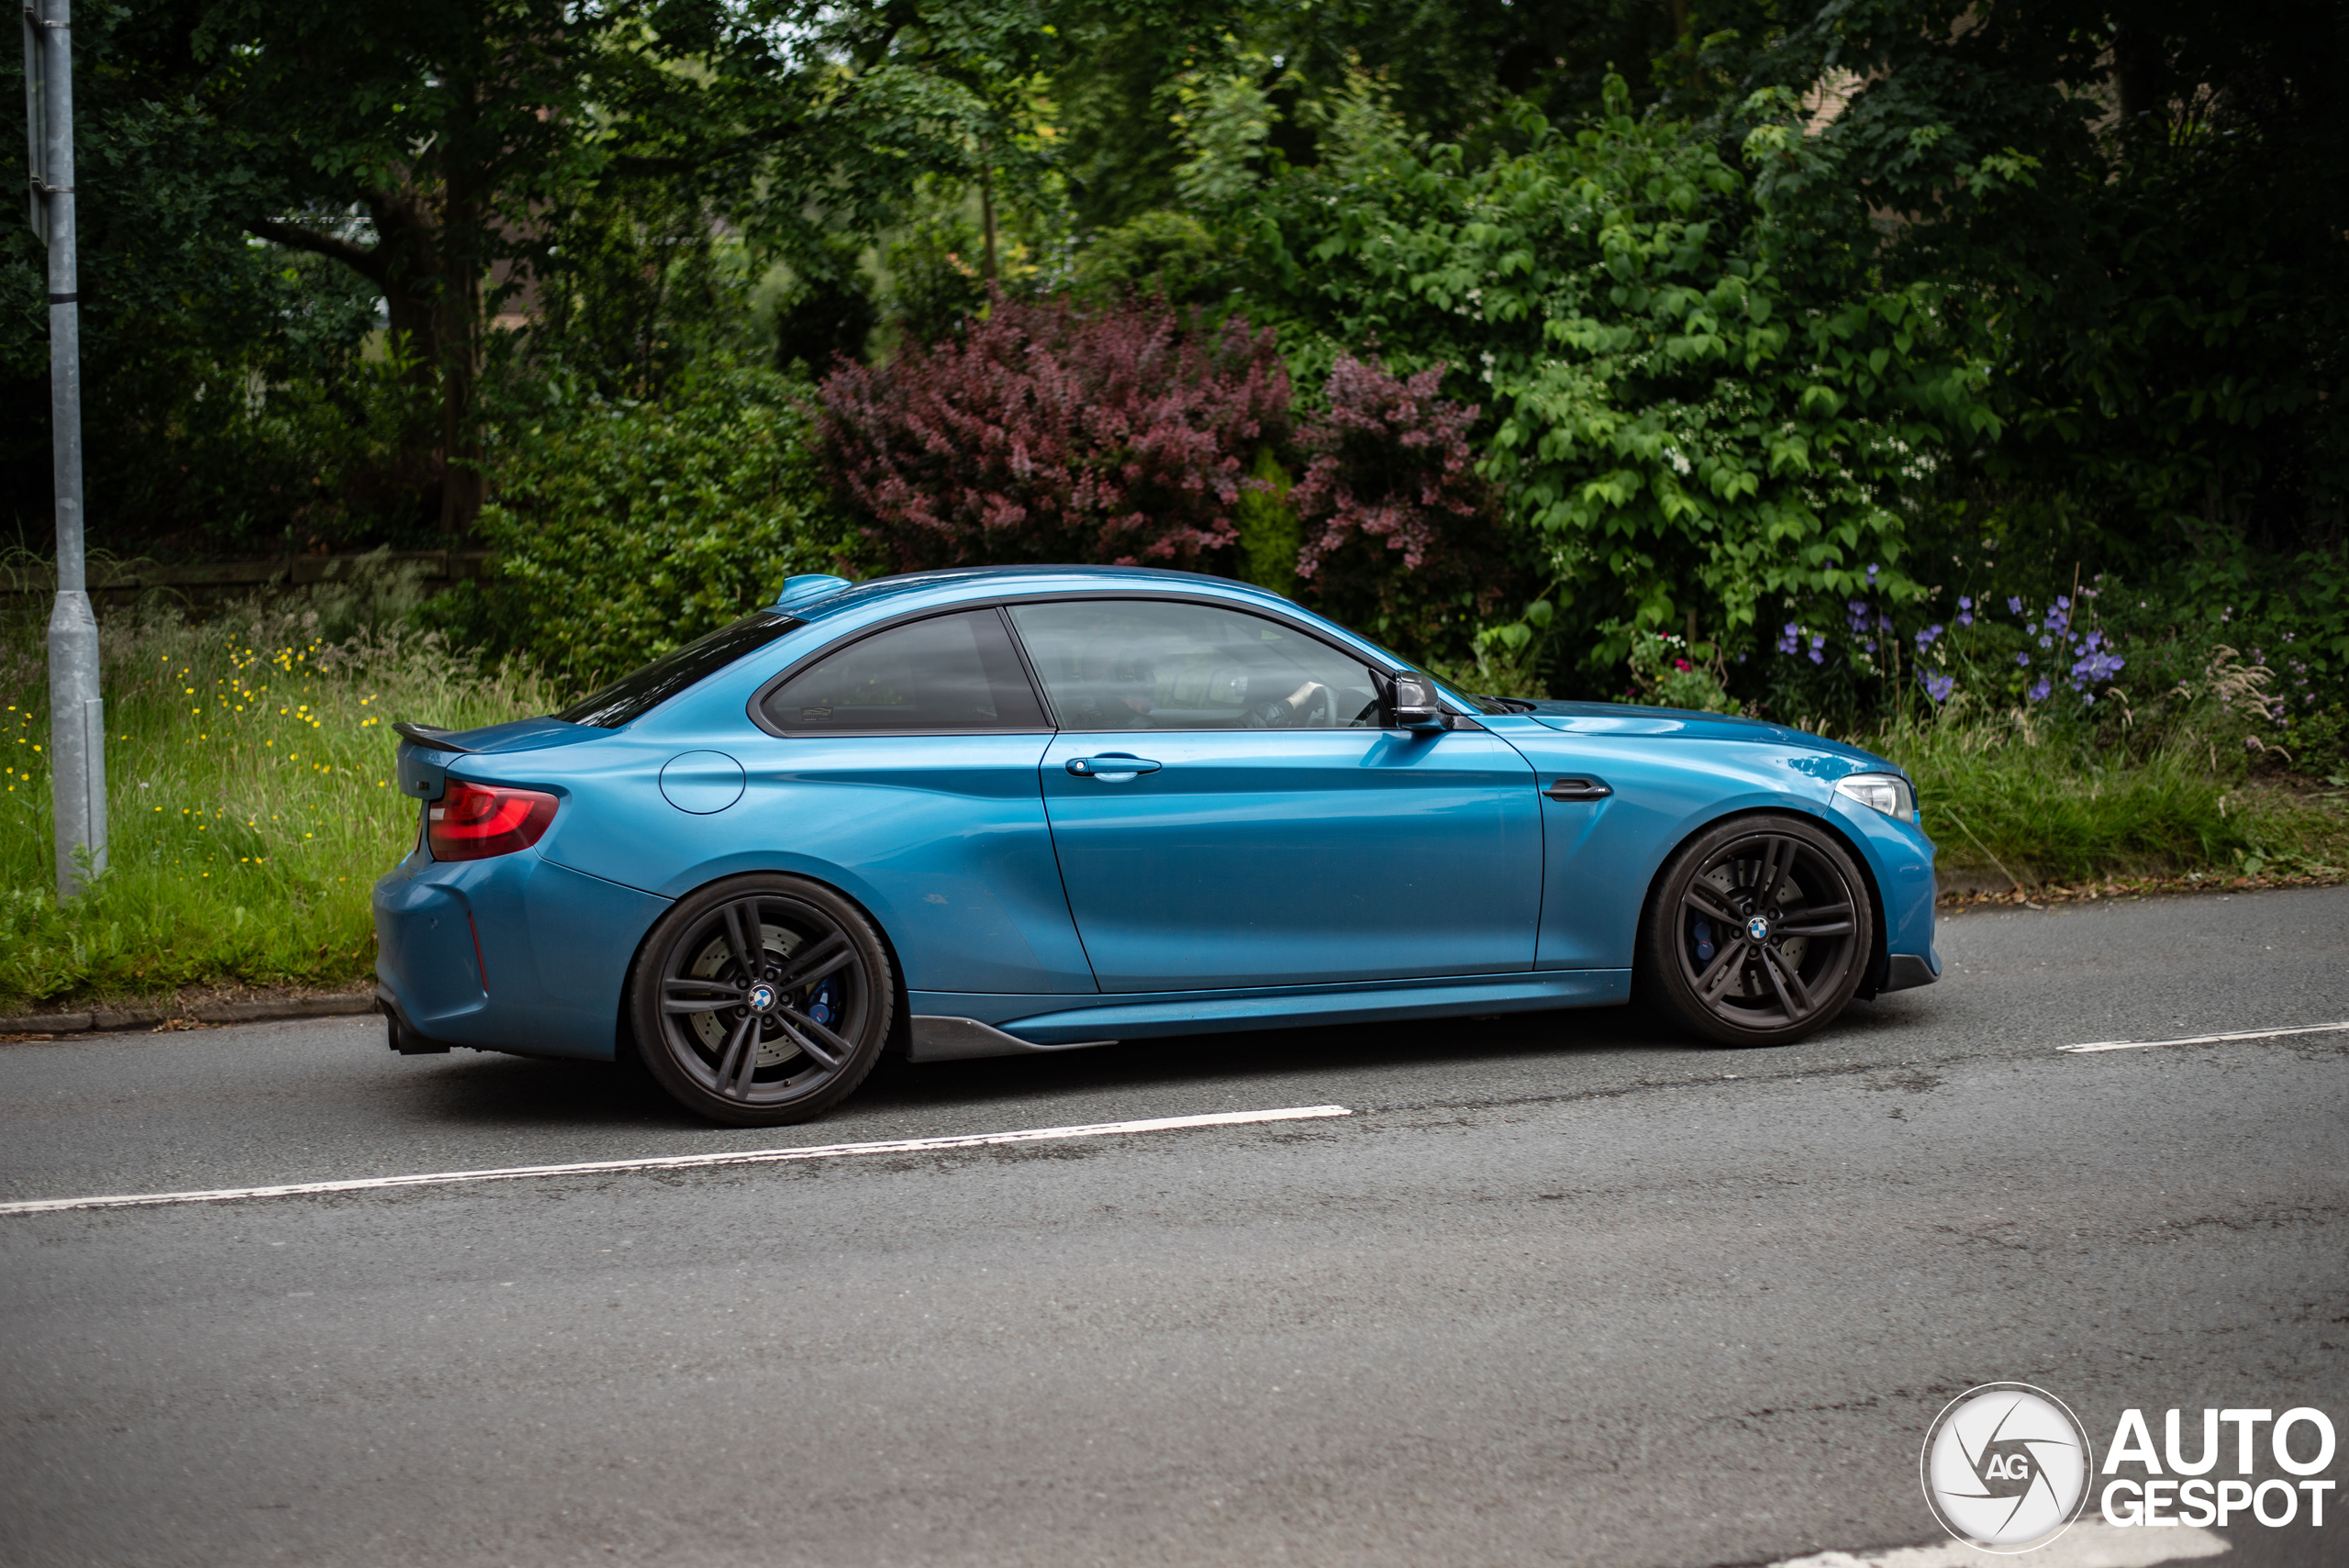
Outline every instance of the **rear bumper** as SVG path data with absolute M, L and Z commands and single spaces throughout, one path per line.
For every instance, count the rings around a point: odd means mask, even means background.
M 379 1006 L 408 1035 L 433 1042 L 529 1054 L 609 1060 L 615 1053 L 623 987 L 637 945 L 668 901 L 550 862 L 530 851 L 470 862 L 438 863 L 419 850 L 373 887 Z

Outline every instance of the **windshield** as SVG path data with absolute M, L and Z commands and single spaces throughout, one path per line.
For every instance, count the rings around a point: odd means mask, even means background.
M 768 644 L 800 622 L 794 617 L 772 611 L 760 610 L 659 658 L 553 717 L 569 722 L 608 728 L 623 727 L 744 655 Z

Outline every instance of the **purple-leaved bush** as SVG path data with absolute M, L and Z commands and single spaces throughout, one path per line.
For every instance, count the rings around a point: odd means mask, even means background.
M 1102 310 L 997 298 L 960 340 L 909 345 L 883 366 L 841 365 L 822 382 L 819 442 L 833 484 L 872 538 L 906 571 L 962 564 L 1079 562 L 1201 568 L 1236 539 L 1234 511 L 1256 446 L 1286 431 L 1291 386 L 1267 331 L 1256 332 L 1240 317 L 1204 331 L 1188 331 L 1164 304 L 1141 301 Z
M 1325 387 L 1326 410 L 1304 421 L 1296 439 L 1306 466 L 1288 500 L 1300 520 L 1304 538 L 1297 573 L 1309 594 L 1342 618 L 1409 622 L 1464 599 L 1486 611 L 1508 586 L 1507 568 L 1491 554 L 1491 528 L 1475 526 L 1490 516 L 1491 494 L 1475 469 L 1467 433 L 1479 411 L 1439 395 L 1443 365 L 1398 378 L 1377 362 L 1340 356 Z M 1431 628 L 1414 627 L 1411 633 L 1425 646 L 1440 642 Z

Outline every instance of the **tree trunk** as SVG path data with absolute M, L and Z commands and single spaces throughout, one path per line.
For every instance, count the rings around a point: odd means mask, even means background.
M 993 289 L 999 282 L 996 217 L 992 195 L 992 170 L 983 168 L 979 176 L 984 233 L 984 281 Z
M 459 537 L 470 530 L 484 501 L 483 457 L 474 408 L 480 373 L 484 266 L 477 252 L 483 205 L 477 186 L 462 176 L 443 181 L 437 204 L 412 183 L 369 194 L 368 204 L 378 239 L 373 248 L 363 247 L 339 236 L 273 221 L 252 221 L 247 228 L 262 239 L 338 260 L 373 283 L 385 298 L 389 333 L 409 362 L 408 375 L 418 386 L 437 385 L 442 410 L 439 439 L 431 454 L 441 469 L 440 519 L 443 533 Z M 459 118 L 469 117 L 475 100 L 470 92 L 460 98 Z
M 368 274 L 382 291 L 386 304 L 389 333 L 411 360 L 410 377 L 423 384 L 437 381 L 441 333 L 438 307 L 440 264 L 438 238 L 431 217 L 411 188 L 375 195 L 368 203 L 379 239 L 373 253 L 374 266 Z

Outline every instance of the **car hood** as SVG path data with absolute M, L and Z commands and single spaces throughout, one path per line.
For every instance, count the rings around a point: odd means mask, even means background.
M 1765 720 L 1707 712 L 1617 704 L 1544 699 L 1531 702 L 1525 716 L 1552 728 L 1573 733 L 1622 737 L 1647 737 L 1761 742 L 1809 749 L 1867 769 L 1900 772 L 1894 763 L 1864 749 Z

